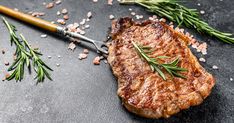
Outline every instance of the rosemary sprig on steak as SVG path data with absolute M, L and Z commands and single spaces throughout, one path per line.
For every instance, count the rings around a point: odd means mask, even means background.
M 47 70 L 51 70 L 52 72 L 52 69 L 45 64 L 40 58 L 40 57 L 38 56 L 43 55 L 37 51 L 39 49 L 33 49 L 28 43 L 22 34 L 20 34 L 20 38 L 17 36 L 16 31 L 16 27 L 8 22 L 4 17 L 3 20 L 3 21 L 8 29 L 10 36 L 11 45 L 14 44 L 15 44 L 16 48 L 15 54 L 16 58 L 12 65 L 8 68 L 8 71 L 13 71 L 10 76 L 6 78 L 9 81 L 13 79 L 17 80 L 15 81 L 20 81 L 23 79 L 24 75 L 24 69 L 26 65 L 29 69 L 30 71 L 30 60 L 32 60 L 33 65 L 34 69 L 37 73 L 36 80 L 37 78 L 37 83 L 42 82 L 44 81 L 45 77 L 46 77 L 51 80 L 52 80 Z
M 149 11 L 157 14 L 162 17 L 166 17 L 167 18 L 171 21 L 178 23 L 179 27 L 182 24 L 189 28 L 192 28 L 196 30 L 200 33 L 205 33 L 211 36 L 215 37 L 224 42 L 229 43 L 234 43 L 234 38 L 233 38 L 231 33 L 225 33 L 217 30 L 209 26 L 208 23 L 207 23 L 203 21 L 199 18 L 198 11 L 195 9 L 190 9 L 184 6 L 177 3 L 176 2 L 181 0 L 121 0 L 120 3 L 125 4 L 137 4 L 147 8 Z
M 173 77 L 175 76 L 176 77 L 183 78 L 185 79 L 186 77 L 178 73 L 178 72 L 187 71 L 187 69 L 183 68 L 177 66 L 179 62 L 179 58 L 176 59 L 169 63 L 159 63 L 158 59 L 169 58 L 166 56 L 158 56 L 155 58 L 149 56 L 149 55 L 152 51 L 152 49 L 151 47 L 139 45 L 133 42 L 132 42 L 134 47 L 141 57 L 143 58 L 147 61 L 150 66 L 152 70 L 152 71 L 157 72 L 158 72 L 159 75 L 165 80 L 166 80 L 166 77 L 162 70 L 164 69 L 167 72 Z

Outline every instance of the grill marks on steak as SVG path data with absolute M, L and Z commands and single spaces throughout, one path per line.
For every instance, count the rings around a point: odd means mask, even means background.
M 125 107 L 130 111 L 139 115 L 150 118 L 157 118 L 164 117 L 166 118 L 182 110 L 199 104 L 210 94 L 211 90 L 215 83 L 213 76 L 207 72 L 205 70 L 198 62 L 196 58 L 187 46 L 187 42 L 189 38 L 182 34 L 175 31 L 164 23 L 158 22 L 147 21 L 140 23 L 132 21 L 130 18 L 122 18 L 117 21 L 114 21 L 112 25 L 112 41 L 109 46 L 109 52 L 108 61 L 112 68 L 114 74 L 118 80 L 118 94 L 121 98 Z M 181 61 L 178 65 L 183 68 L 188 69 L 188 72 L 181 73 L 188 78 L 184 79 L 174 77 L 174 79 L 164 72 L 168 78 L 165 82 L 157 73 L 151 71 L 150 67 L 146 61 L 140 58 L 133 46 L 132 41 L 136 42 L 139 44 L 151 46 L 156 50 L 152 54 L 158 56 L 162 55 L 171 57 L 161 62 L 170 62 L 178 57 L 179 57 Z
M 175 31 L 164 23 L 160 22 L 145 21 L 141 23 L 132 21 L 130 18 L 122 18 L 117 21 L 114 21 L 112 25 L 112 41 L 109 46 L 109 52 L 108 61 L 112 68 L 114 74 L 118 80 L 118 94 L 121 98 L 124 105 L 129 111 L 145 117 L 152 118 L 168 117 L 182 110 L 199 104 L 210 94 L 211 90 L 215 83 L 213 76 L 207 72 L 205 70 L 198 62 L 196 58 L 187 46 L 187 42 L 189 38 L 182 34 Z M 179 57 L 181 61 L 178 65 L 183 68 L 189 69 L 187 70 L 189 71 L 181 73 L 188 78 L 187 79 L 173 78 L 165 72 L 164 72 L 168 79 L 165 81 L 159 76 L 157 72 L 152 72 L 148 63 L 139 57 L 131 42 L 133 41 L 139 44 L 146 45 L 153 47 L 155 51 L 151 54 L 155 56 L 169 56 L 170 58 L 165 59 L 161 62 L 170 62 L 178 57 Z

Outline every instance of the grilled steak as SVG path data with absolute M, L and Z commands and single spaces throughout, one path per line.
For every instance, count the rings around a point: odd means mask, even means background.
M 122 100 L 123 104 L 129 111 L 144 117 L 151 118 L 158 118 L 162 117 L 167 118 L 183 109 L 188 109 L 189 107 L 201 104 L 206 97 L 210 94 L 211 90 L 215 83 L 214 77 L 205 70 L 200 64 L 187 46 L 187 44 L 190 39 L 183 34 L 176 31 L 172 28 L 162 22 L 154 22 L 149 20 L 142 22 L 135 22 L 130 18 L 122 18 L 117 21 L 113 21 L 111 34 L 112 38 L 112 41 L 109 45 L 109 52 L 108 61 L 114 73 L 118 80 L 118 95 Z M 143 59 L 142 59 L 134 48 L 132 42 L 136 42 L 138 44 L 150 46 L 156 51 L 152 52 L 154 56 L 169 56 L 169 58 L 163 59 L 166 64 L 179 57 L 181 62 L 177 63 L 179 67 L 185 68 L 189 71 L 181 73 L 182 75 L 188 77 L 185 79 L 172 77 L 164 71 L 167 78 L 165 81 L 157 72 L 153 72 L 147 62 Z

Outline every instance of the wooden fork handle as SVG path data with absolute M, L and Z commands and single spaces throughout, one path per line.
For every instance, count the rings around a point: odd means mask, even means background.
M 0 13 L 2 13 L 9 16 L 22 21 L 38 27 L 49 31 L 52 32 L 57 32 L 57 27 L 59 27 L 55 24 L 53 24 L 47 21 L 43 20 L 39 18 L 34 17 L 30 15 L 26 14 L 16 11 L 4 6 L 0 5 Z

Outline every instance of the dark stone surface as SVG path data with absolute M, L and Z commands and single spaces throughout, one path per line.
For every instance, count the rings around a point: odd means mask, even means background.
M 156 120 L 141 118 L 130 113 L 123 108 L 119 99 L 116 94 L 117 87 L 117 83 L 108 65 L 103 63 L 99 66 L 94 66 L 91 61 L 97 54 L 94 52 L 90 52 L 88 59 L 81 61 L 78 58 L 78 54 L 83 50 L 85 46 L 80 46 L 73 52 L 67 50 L 68 42 L 64 39 L 39 29 L 14 20 L 7 17 L 7 19 L 17 27 L 20 33 L 23 33 L 30 43 L 30 44 L 39 46 L 41 50 L 44 54 L 43 59 L 55 70 L 52 74 L 53 81 L 46 81 L 42 84 L 36 86 L 33 78 L 34 74 L 30 76 L 27 73 L 25 78 L 22 82 L 16 83 L 14 81 L 6 82 L 1 82 L 0 87 L 0 123 L 56 123 L 69 123 L 82 122 L 87 123 L 91 122 L 100 123 L 108 122 L 115 123 L 133 122 L 135 123 L 146 122 L 169 123 L 234 123 L 234 82 L 229 79 L 234 77 L 234 46 L 219 42 L 215 39 L 198 34 L 190 30 L 189 31 L 194 34 L 197 39 L 207 41 L 209 46 L 208 53 L 205 57 L 208 62 L 202 64 L 205 68 L 215 76 L 217 81 L 216 85 L 211 94 L 200 106 L 193 107 L 178 114 L 168 119 L 162 119 Z M 67 7 L 71 16 L 67 23 L 78 22 L 85 17 L 87 12 L 91 10 L 93 13 L 93 18 L 90 23 L 91 27 L 87 32 L 86 36 L 100 40 L 104 40 L 107 34 L 108 29 L 110 25 L 109 15 L 112 14 L 118 17 L 129 15 L 128 7 L 134 8 L 133 10 L 146 16 L 152 14 L 146 12 L 140 7 L 130 6 L 120 6 L 115 0 L 113 6 L 108 6 L 105 0 L 99 0 L 99 2 L 94 4 L 89 0 L 66 0 L 61 4 L 49 10 L 42 5 L 43 0 L 3 0 L 0 4 L 21 10 L 26 12 L 31 11 L 41 11 L 47 13 L 43 18 L 50 21 L 57 20 L 56 11 Z M 206 11 L 202 18 L 214 27 L 224 31 L 234 32 L 234 10 L 232 6 L 234 2 L 233 0 L 195 0 L 186 2 L 187 6 Z M 4 61 L 8 61 L 12 62 L 12 55 L 15 47 L 11 47 L 9 41 L 9 35 L 3 23 L 0 23 L 0 48 L 8 49 L 5 55 L 0 54 L 0 78 L 3 78 L 5 70 L 8 68 L 4 66 Z M 212 65 L 217 65 L 220 70 L 212 70 Z M 48 34 L 48 38 L 40 38 L 40 34 Z M 62 64 L 60 67 L 56 67 L 56 63 Z M 52 55 L 52 59 L 47 58 L 48 55 Z M 56 56 L 61 54 L 61 59 Z M 195 53 L 198 57 L 202 55 Z M 202 6 L 197 6 L 198 2 Z

